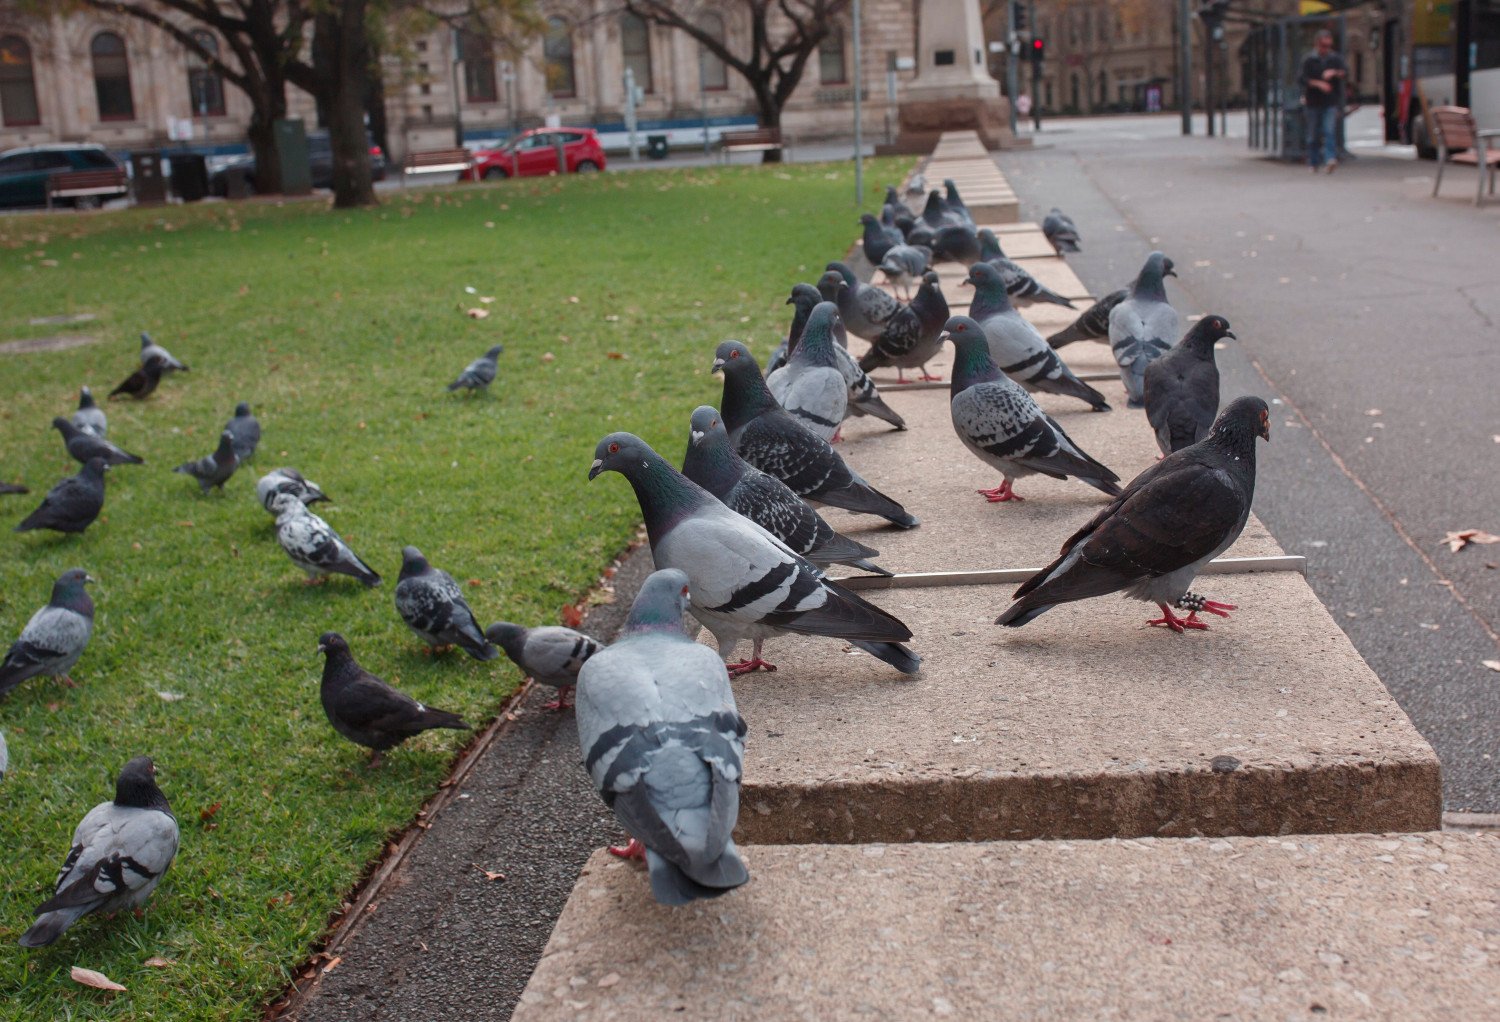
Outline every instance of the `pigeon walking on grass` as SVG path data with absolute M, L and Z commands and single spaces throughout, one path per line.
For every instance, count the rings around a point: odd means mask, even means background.
M 15 527 L 15 532 L 45 529 L 65 533 L 82 533 L 97 518 L 103 507 L 105 490 L 104 480 L 106 468 L 103 458 L 95 457 L 85 464 L 76 475 L 65 478 L 51 488 L 42 502 L 28 517 Z
M 1178 336 L 1178 314 L 1166 299 L 1164 276 L 1175 276 L 1171 260 L 1160 252 L 1152 252 L 1126 297 L 1110 312 L 1109 335 L 1111 347 L 1128 394 L 1128 407 L 1142 407 L 1144 398 L 1144 379 L 1147 366 L 1167 351 Z
M 581 632 L 562 626 L 545 626 L 530 628 L 503 621 L 491 625 L 485 631 L 486 638 L 500 648 L 525 676 L 539 683 L 558 689 L 558 698 L 544 705 L 544 709 L 560 711 L 573 705 L 571 697 L 580 670 L 589 659 L 604 648 L 602 644 Z
M 282 467 L 264 475 L 257 481 L 256 488 L 257 499 L 267 511 L 275 514 L 272 505 L 274 497 L 281 493 L 289 493 L 306 505 L 329 500 L 318 485 L 308 480 L 298 471 L 292 468 Z
M 382 753 L 427 730 L 438 729 L 468 730 L 469 726 L 456 714 L 424 705 L 392 687 L 380 678 L 363 669 L 355 660 L 345 639 L 336 632 L 325 632 L 319 637 L 318 651 L 326 656 L 320 689 L 321 701 L 329 722 L 339 734 L 354 743 L 372 750 L 368 766 L 379 767 Z
M 1042 227 L 1043 233 L 1059 255 L 1081 251 L 1081 237 L 1075 222 L 1055 206 L 1043 220 Z
M 246 462 L 252 458 L 260 441 L 261 435 L 260 423 L 252 413 L 248 402 L 239 402 L 231 419 L 226 424 L 223 430 L 231 435 L 234 454 L 240 463 Z
M 585 765 L 598 791 L 630 836 L 630 844 L 610 851 L 620 857 L 644 859 L 653 896 L 661 904 L 675 906 L 722 895 L 750 878 L 731 837 L 738 814 L 746 724 L 737 711 L 728 673 L 714 653 L 693 641 L 683 629 L 684 606 L 689 602 L 689 577 L 681 571 L 666 569 L 651 574 L 635 599 L 619 640 L 584 664 L 578 684 L 577 725 Z
M 221 433 L 216 451 L 202 458 L 175 467 L 174 472 L 193 476 L 199 482 L 201 493 L 206 494 L 216 486 L 222 494 L 224 485 L 236 470 L 240 462 L 235 450 L 234 434 L 227 429 Z
M 904 370 L 910 368 L 919 369 L 919 379 L 925 381 L 940 380 L 927 372 L 926 365 L 941 347 L 942 325 L 949 316 L 948 304 L 940 288 L 938 274 L 929 270 L 923 276 L 923 282 L 910 304 L 900 306 L 895 314 L 890 317 L 879 335 L 871 339 L 871 348 L 859 361 L 860 368 L 868 374 L 881 367 L 894 366 L 898 371 L 898 383 L 905 383 Z
M 812 311 L 798 340 L 785 365 L 770 374 L 766 382 L 772 394 L 783 408 L 810 430 L 824 439 L 832 441 L 847 414 L 849 390 L 845 377 L 838 364 L 834 331 L 839 318 L 836 306 L 830 302 L 820 302 Z
M 140 336 L 141 344 L 139 356 L 143 368 L 148 367 L 154 364 L 159 364 L 163 372 L 187 372 L 189 367 L 176 358 L 166 349 L 155 342 L 148 333 L 142 332 Z
M 379 586 L 382 578 L 364 563 L 326 522 L 307 508 L 298 497 L 290 493 L 279 493 L 272 497 L 271 508 L 277 516 L 277 539 L 289 558 L 309 575 L 306 584 L 316 584 L 329 574 L 343 574 L 356 578 L 369 587 Z
M 131 759 L 118 774 L 114 801 L 99 804 L 87 813 L 75 830 L 70 851 L 57 877 L 53 896 L 35 909 L 36 921 L 18 940 L 22 947 L 39 948 L 53 944 L 79 917 L 96 912 L 111 913 L 138 908 L 145 903 L 171 865 L 179 848 L 179 827 L 168 802 L 156 782 L 156 770 L 150 757 L 141 756 Z
M 1215 360 L 1215 343 L 1222 338 L 1236 339 L 1223 317 L 1210 315 L 1200 320 L 1189 329 L 1176 346 L 1147 367 L 1144 380 L 1144 401 L 1146 414 L 1162 454 L 1166 455 L 1196 443 L 1208 436 L 1217 414 L 1220 396 L 1219 375 Z
M 996 623 L 1019 628 L 1056 605 L 1119 592 L 1130 598 L 1155 603 L 1163 616 L 1148 622 L 1178 632 L 1209 627 L 1197 618 L 1198 610 L 1224 617 L 1237 607 L 1203 598 L 1188 591 L 1201 568 L 1231 546 L 1246 525 L 1254 493 L 1257 438 L 1269 440 L 1268 407 L 1259 397 L 1241 397 L 1219 416 L 1206 440 L 1170 454 L 1137 476 L 1119 497 L 1065 541 L 1059 557 L 1016 590 L 1015 603 L 998 618 Z M 1173 614 L 1172 607 L 1190 611 L 1185 619 Z
M 841 317 L 834 323 L 835 363 L 843 376 L 848 388 L 847 415 L 873 416 L 891 424 L 899 430 L 906 429 L 904 419 L 886 404 L 875 385 L 848 350 L 847 331 Z M 795 306 L 794 316 L 787 340 L 778 350 L 780 357 L 779 363 L 773 364 L 778 355 L 773 354 L 772 361 L 768 361 L 766 372 L 768 382 L 778 368 L 785 365 L 788 350 L 795 350 L 812 311 L 823 299 L 818 289 L 808 284 L 799 283 L 793 287 L 788 303 Z M 846 288 L 840 277 L 836 283 L 839 288 Z
M 107 466 L 131 464 L 145 464 L 143 459 L 124 450 L 108 440 L 80 429 L 70 419 L 59 416 L 52 419 L 52 426 L 62 434 L 68 454 L 82 465 L 96 457 L 103 459 Z
M 826 578 L 820 569 L 676 471 L 641 439 L 629 433 L 612 433 L 599 442 L 588 478 L 610 471 L 620 472 L 631 484 L 642 510 L 655 565 L 685 571 L 694 594 L 691 611 L 715 637 L 721 659 L 729 660 L 741 639 L 753 640 L 752 657 L 728 666 L 733 675 L 775 668 L 761 657 L 764 639 L 787 632 L 831 637 L 853 644 L 906 674 L 916 673 L 922 660 L 902 644 L 911 638 L 910 630 L 893 616 Z
M 451 392 L 463 389 L 469 391 L 487 391 L 488 386 L 494 381 L 498 372 L 498 356 L 504 352 L 504 345 L 496 344 L 486 351 L 485 354 L 469 363 L 456 379 L 448 385 L 447 390 Z
M 75 568 L 65 572 L 54 583 L 49 602 L 33 614 L 0 664 L 0 697 L 6 694 L 28 679 L 42 675 L 60 678 L 69 687 L 75 685 L 69 674 L 88 645 L 92 633 L 94 618 L 94 603 L 84 587 L 95 580 L 82 569 Z
M 1069 326 L 1047 337 L 1050 347 L 1057 349 L 1079 340 L 1096 340 L 1108 343 L 1109 335 L 1109 317 L 1114 307 L 1129 296 L 1128 289 L 1119 289 L 1100 299 L 1088 308 Z
M 450 574 L 429 564 L 418 548 L 406 545 L 402 552 L 403 561 L 394 597 L 398 613 L 413 633 L 433 651 L 458 646 L 476 660 L 487 661 L 497 658 L 499 652 L 486 638 L 457 584 Z
M 165 371 L 164 363 L 154 361 L 143 366 L 135 371 L 110 392 L 109 399 L 120 397 L 128 397 L 138 400 L 144 400 L 156 390 Z
M 80 390 L 78 407 L 72 417 L 72 422 L 78 429 L 101 438 L 107 437 L 108 426 L 106 414 L 96 403 L 89 386 L 83 386 Z
M 1015 301 L 1029 303 L 1048 303 L 1070 308 L 1074 307 L 1071 300 L 1042 285 L 1021 265 L 1006 257 L 994 232 L 985 228 L 978 234 L 981 250 L 980 261 L 988 264 L 998 272 L 1010 297 Z

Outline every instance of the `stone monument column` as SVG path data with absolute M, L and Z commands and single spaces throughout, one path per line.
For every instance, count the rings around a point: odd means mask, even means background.
M 919 7 L 917 50 L 917 77 L 904 86 L 898 106 L 900 134 L 895 148 L 902 152 L 929 151 L 944 131 L 975 130 L 990 150 L 1014 141 L 1008 129 L 1008 101 L 1002 97 L 999 83 L 988 74 L 983 27 L 978 0 L 917 0 Z

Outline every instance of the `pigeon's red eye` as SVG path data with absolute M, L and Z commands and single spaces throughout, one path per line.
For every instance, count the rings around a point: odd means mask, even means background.
M 619 449 L 619 445 L 616 443 L 611 443 L 608 449 L 610 454 L 618 453 Z
M 731 358 L 738 358 L 740 354 L 738 350 L 731 352 Z

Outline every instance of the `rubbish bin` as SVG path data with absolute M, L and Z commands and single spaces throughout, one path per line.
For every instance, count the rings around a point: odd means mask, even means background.
M 272 123 L 281 167 L 282 193 L 288 195 L 307 195 L 312 190 L 309 148 L 304 125 L 302 119 L 280 119 Z
M 225 198 L 232 200 L 241 200 L 249 197 L 251 193 L 249 179 L 248 168 L 242 165 L 226 167 L 223 172 L 223 178 L 225 186 Z
M 155 151 L 142 151 L 130 153 L 132 187 L 136 204 L 141 205 L 158 205 L 166 202 L 166 183 L 162 177 L 161 154 Z
M 172 192 L 185 202 L 198 202 L 208 195 L 208 177 L 206 159 L 202 154 L 189 152 L 175 152 L 170 155 L 171 166 L 170 177 Z
M 646 151 L 649 158 L 657 160 L 665 159 L 669 154 L 668 136 L 661 134 L 652 134 L 647 136 L 647 144 Z

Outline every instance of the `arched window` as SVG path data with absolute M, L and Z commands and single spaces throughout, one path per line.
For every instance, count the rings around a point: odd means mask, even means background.
M 0 115 L 5 126 L 30 126 L 41 123 L 33 72 L 33 61 L 29 44 L 21 36 L 9 35 L 0 38 Z
M 225 116 L 225 105 L 223 79 L 217 70 L 197 52 L 190 49 L 188 53 L 188 80 L 192 116 L 199 117 Z M 219 46 L 214 35 L 204 30 L 195 30 L 191 38 L 216 59 L 219 53 Z
M 95 36 L 91 44 L 91 56 L 99 116 L 101 120 L 134 120 L 134 112 L 127 52 L 124 40 L 113 32 L 103 32 Z
M 847 69 L 845 59 L 845 36 L 841 26 L 833 26 L 819 45 L 818 50 L 820 77 L 820 84 L 842 84 L 848 81 Z
M 466 101 L 470 103 L 495 103 L 498 99 L 498 89 L 493 52 L 493 44 L 489 38 L 464 30 L 459 31 L 459 53 L 463 68 Z
M 573 46 L 570 26 L 561 18 L 550 16 L 547 20 L 544 41 L 544 60 L 546 84 L 550 95 L 559 98 L 568 98 L 576 95 Z
M 621 41 L 624 68 L 631 70 L 636 86 L 649 93 L 653 91 L 652 76 L 652 61 L 649 26 L 644 19 L 630 12 L 621 15 Z
M 722 59 L 700 44 L 699 53 L 700 83 L 704 90 L 723 90 L 728 88 L 727 68 Z M 701 15 L 697 22 L 699 29 L 722 46 L 725 38 L 725 30 L 723 18 L 718 14 L 709 12 Z

